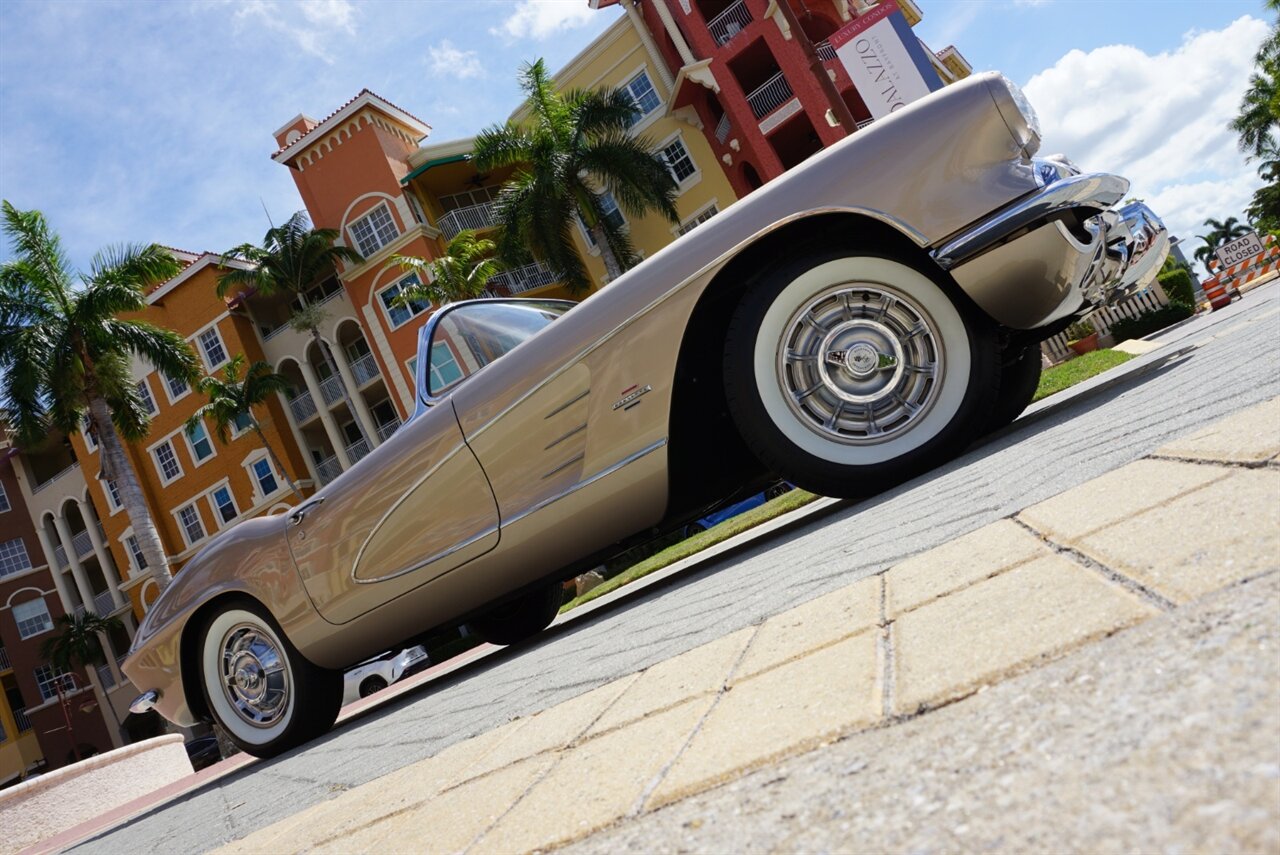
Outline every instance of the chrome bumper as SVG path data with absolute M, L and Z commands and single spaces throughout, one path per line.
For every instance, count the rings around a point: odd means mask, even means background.
M 1170 248 L 1166 227 L 1146 205 L 1139 202 L 1114 208 L 1128 190 L 1128 180 L 1108 174 L 1069 174 L 1044 185 L 1040 191 L 1003 210 L 938 247 L 932 254 L 939 265 L 950 273 L 975 302 L 1001 324 L 1016 329 L 1033 329 L 1128 296 L 1152 284 Z M 1066 215 L 1074 210 L 1088 215 L 1068 227 Z

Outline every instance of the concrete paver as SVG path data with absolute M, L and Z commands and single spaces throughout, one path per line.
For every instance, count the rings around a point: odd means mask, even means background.
M 872 577 L 822 596 L 774 616 L 760 626 L 732 677 L 731 684 L 875 626 L 879 621 L 881 582 L 880 577 Z
M 903 715 L 959 697 L 1041 658 L 1058 654 L 1150 616 L 1155 610 L 1091 570 L 1057 555 L 1040 558 L 900 616 L 893 626 L 893 647 L 895 664 L 894 711 Z
M 660 806 L 787 753 L 809 749 L 842 733 L 870 725 L 880 718 L 882 705 L 877 652 L 878 633 L 869 630 L 735 685 L 722 695 L 704 723 L 648 801 L 650 807 Z
M 1001 520 L 898 564 L 886 574 L 886 614 L 892 619 L 907 611 L 946 594 L 1030 560 L 1052 554 L 1048 547 L 1025 529 L 1010 520 Z
M 1080 551 L 1179 604 L 1238 581 L 1280 568 L 1280 470 L 1237 470 L 1225 478 L 1165 504 L 1093 533 L 1080 541 Z
M 1229 474 L 1226 470 L 1180 462 L 1143 459 L 1130 464 L 1021 511 L 1017 516 L 1038 531 L 1060 542 L 1069 543 L 1098 529 L 1168 501 Z
M 581 837 L 621 818 L 639 808 L 647 788 L 675 756 L 714 701 L 705 695 L 564 751 L 556 765 L 476 845 L 474 852 L 503 854 L 530 851 Z
M 698 696 L 718 693 L 723 687 L 727 676 L 754 633 L 754 629 L 744 629 L 658 664 L 644 671 L 600 717 L 587 733 L 587 738 L 594 736 Z
M 1280 397 L 1245 409 L 1217 423 L 1160 447 L 1155 454 L 1217 462 L 1255 463 L 1280 458 Z

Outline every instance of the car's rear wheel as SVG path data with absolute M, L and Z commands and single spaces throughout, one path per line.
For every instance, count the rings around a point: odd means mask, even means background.
M 562 584 L 557 583 L 533 590 L 507 601 L 472 619 L 469 623 L 470 627 L 489 643 L 500 645 L 511 645 L 537 634 L 550 625 L 557 615 L 564 596 Z
M 940 271 L 925 271 L 896 259 L 831 250 L 770 268 L 757 276 L 731 319 L 725 348 L 724 375 L 728 403 L 743 438 L 762 461 L 788 481 L 815 492 L 835 496 L 864 496 L 918 473 L 958 452 L 979 432 L 998 387 L 998 350 L 991 322 L 961 299 L 954 299 Z
M 272 757 L 329 729 L 335 720 L 342 702 L 342 674 L 314 666 L 297 651 L 270 617 L 258 607 L 237 603 L 212 614 L 203 626 L 200 644 L 201 681 L 210 714 L 241 749 L 258 757 Z
M 378 675 L 374 675 L 365 679 L 359 686 L 359 695 L 362 699 L 380 691 L 387 688 L 388 684 L 385 679 Z
M 1020 349 L 1005 350 L 1002 360 L 999 394 L 988 416 L 985 432 L 993 432 L 1013 422 L 1031 402 L 1038 387 L 1042 366 L 1040 346 L 1032 344 Z

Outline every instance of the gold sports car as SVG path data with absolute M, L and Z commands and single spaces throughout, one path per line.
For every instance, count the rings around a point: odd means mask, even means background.
M 937 465 L 981 434 L 1013 420 L 1029 401 L 1041 368 L 1038 344 L 1092 308 L 1149 284 L 1168 252 L 1164 225 L 1141 203 L 1118 208 L 1129 182 L 1110 174 L 1082 174 L 1064 157 L 1040 159 L 1036 114 L 1016 86 L 993 72 L 950 86 L 831 146 L 670 245 L 582 303 L 508 299 L 468 301 L 439 309 L 420 332 L 417 412 L 391 439 L 291 512 L 240 523 L 194 556 L 146 615 L 122 669 L 143 692 L 133 709 L 155 709 L 180 726 L 211 718 L 250 754 L 270 756 L 330 728 L 339 709 L 343 668 L 435 630 L 464 623 L 494 643 L 511 644 L 548 626 L 560 606 L 561 581 L 654 534 L 676 529 L 779 478 L 824 495 L 863 496 Z

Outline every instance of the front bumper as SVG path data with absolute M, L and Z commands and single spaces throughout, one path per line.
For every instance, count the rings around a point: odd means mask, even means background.
M 1004 326 L 1021 330 L 1035 329 L 1131 295 L 1153 282 L 1169 250 L 1168 233 L 1162 221 L 1140 201 L 1115 208 L 1130 186 L 1126 179 L 1106 174 L 1076 174 L 1056 180 L 946 242 L 933 253 L 936 261 L 986 313 Z

